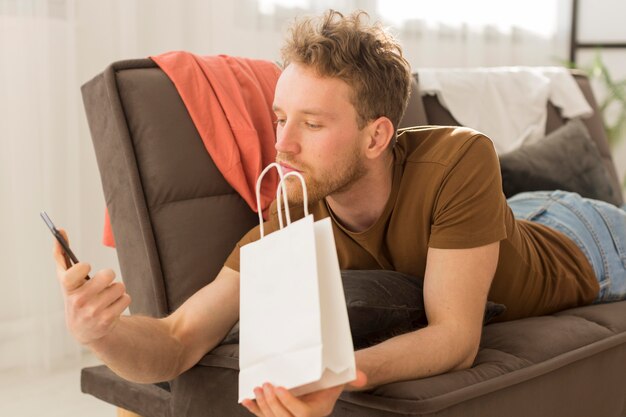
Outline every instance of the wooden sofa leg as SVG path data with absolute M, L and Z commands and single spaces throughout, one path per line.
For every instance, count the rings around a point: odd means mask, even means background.
M 143 417 L 139 415 L 130 411 L 118 407 L 117 410 L 117 417 Z

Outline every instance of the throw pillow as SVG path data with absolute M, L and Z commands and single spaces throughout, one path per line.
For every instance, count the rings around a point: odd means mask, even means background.
M 374 345 L 394 336 L 418 329 L 427 325 L 427 320 L 423 300 L 423 280 L 399 272 L 384 270 L 345 270 L 341 272 L 354 347 L 358 349 Z M 483 323 L 486 324 L 506 310 L 506 306 L 489 301 L 486 306 Z
M 582 121 L 578 119 L 571 119 L 564 125 L 537 142 L 523 146 L 511 152 L 500 156 L 500 161 L 504 193 L 507 198 L 524 191 L 561 190 L 575 192 L 584 197 L 605 201 L 618 206 L 619 201 L 610 184 L 609 176 L 604 165 L 600 154 L 587 129 Z
M 359 349 L 379 343 L 391 337 L 424 327 L 427 323 L 423 300 L 422 280 L 413 277 L 399 272 L 382 270 L 343 270 L 341 274 L 352 336 L 355 349 Z M 488 302 L 485 309 L 484 324 L 506 311 L 505 305 Z M 237 323 L 222 342 L 222 344 L 239 343 L 239 328 Z

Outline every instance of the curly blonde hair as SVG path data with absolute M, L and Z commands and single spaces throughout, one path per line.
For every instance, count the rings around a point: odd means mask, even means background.
M 411 72 L 409 63 L 403 56 L 401 46 L 378 22 L 372 25 L 362 20 L 370 17 L 366 12 L 358 11 L 346 16 L 334 10 L 328 10 L 324 15 L 317 17 L 309 17 L 296 20 L 290 29 L 289 34 L 281 51 L 284 68 L 291 63 L 302 64 L 313 69 L 321 76 L 341 79 L 351 87 L 353 92 L 351 99 L 358 115 L 358 125 L 360 130 L 369 122 L 383 116 L 389 118 L 396 130 L 407 106 L 411 84 Z

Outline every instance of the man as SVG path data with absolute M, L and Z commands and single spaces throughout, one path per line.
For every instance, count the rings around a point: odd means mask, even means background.
M 427 326 L 355 353 L 359 377 L 347 389 L 364 389 L 394 381 L 420 378 L 471 366 L 478 351 L 485 303 L 488 298 L 507 305 L 508 310 L 501 320 L 544 314 L 598 300 L 624 298 L 626 275 L 623 263 L 612 262 L 611 271 L 602 269 L 604 256 L 613 244 L 612 236 L 626 237 L 626 215 L 616 208 L 606 207 L 567 193 L 530 193 L 510 202 L 517 215 L 527 220 L 516 220 L 503 195 L 497 157 L 488 138 L 467 128 L 427 127 L 410 129 L 396 136 L 396 129 L 407 104 L 411 71 L 397 43 L 379 27 L 363 24 L 361 13 L 346 17 L 332 10 L 320 18 L 297 21 L 282 52 L 286 67 L 278 82 L 273 106 L 277 117 L 277 161 L 287 170 L 299 171 L 306 179 L 314 218 L 331 216 L 341 269 L 394 269 L 423 279 Z M 217 346 L 237 320 L 239 307 L 239 247 L 259 237 L 255 228 L 241 240 L 214 281 L 197 292 L 168 318 L 119 317 L 130 301 L 122 283 L 113 283 L 114 272 L 104 269 L 85 282 L 90 266 L 82 262 L 65 271 L 61 248 L 55 245 L 58 275 L 64 289 L 68 327 L 78 341 L 86 345 L 120 376 L 138 382 L 168 381 L 193 366 L 207 352 Z M 268 383 L 254 391 L 257 398 L 244 401 L 244 405 L 257 416 L 313 416 L 330 414 L 343 385 L 296 398 L 287 391 Z M 598 223 L 586 229 L 597 215 L 617 226 L 617 233 Z M 290 187 L 289 200 L 296 203 L 303 199 L 298 187 Z M 598 231 L 608 236 L 601 245 L 587 237 Z M 276 212 L 267 227 L 276 229 Z M 572 206 L 582 215 L 571 218 Z M 612 285 L 603 277 L 613 274 Z

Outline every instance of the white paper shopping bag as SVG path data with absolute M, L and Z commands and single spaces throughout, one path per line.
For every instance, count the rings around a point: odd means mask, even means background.
M 354 353 L 332 228 L 329 217 L 316 223 L 308 212 L 304 179 L 296 171 L 283 175 L 279 164 L 271 164 L 261 174 L 257 182 L 257 202 L 261 227 L 261 239 L 240 248 L 240 300 L 239 401 L 255 397 L 253 389 L 267 382 L 290 389 L 296 396 L 353 381 L 356 376 Z M 279 170 L 281 180 L 277 190 L 277 202 L 279 215 L 281 199 L 285 204 L 286 226 L 280 217 L 280 229 L 264 237 L 259 197 L 260 183 L 266 172 L 273 167 Z M 287 204 L 285 179 L 290 176 L 299 177 L 303 187 L 305 218 L 291 223 Z

